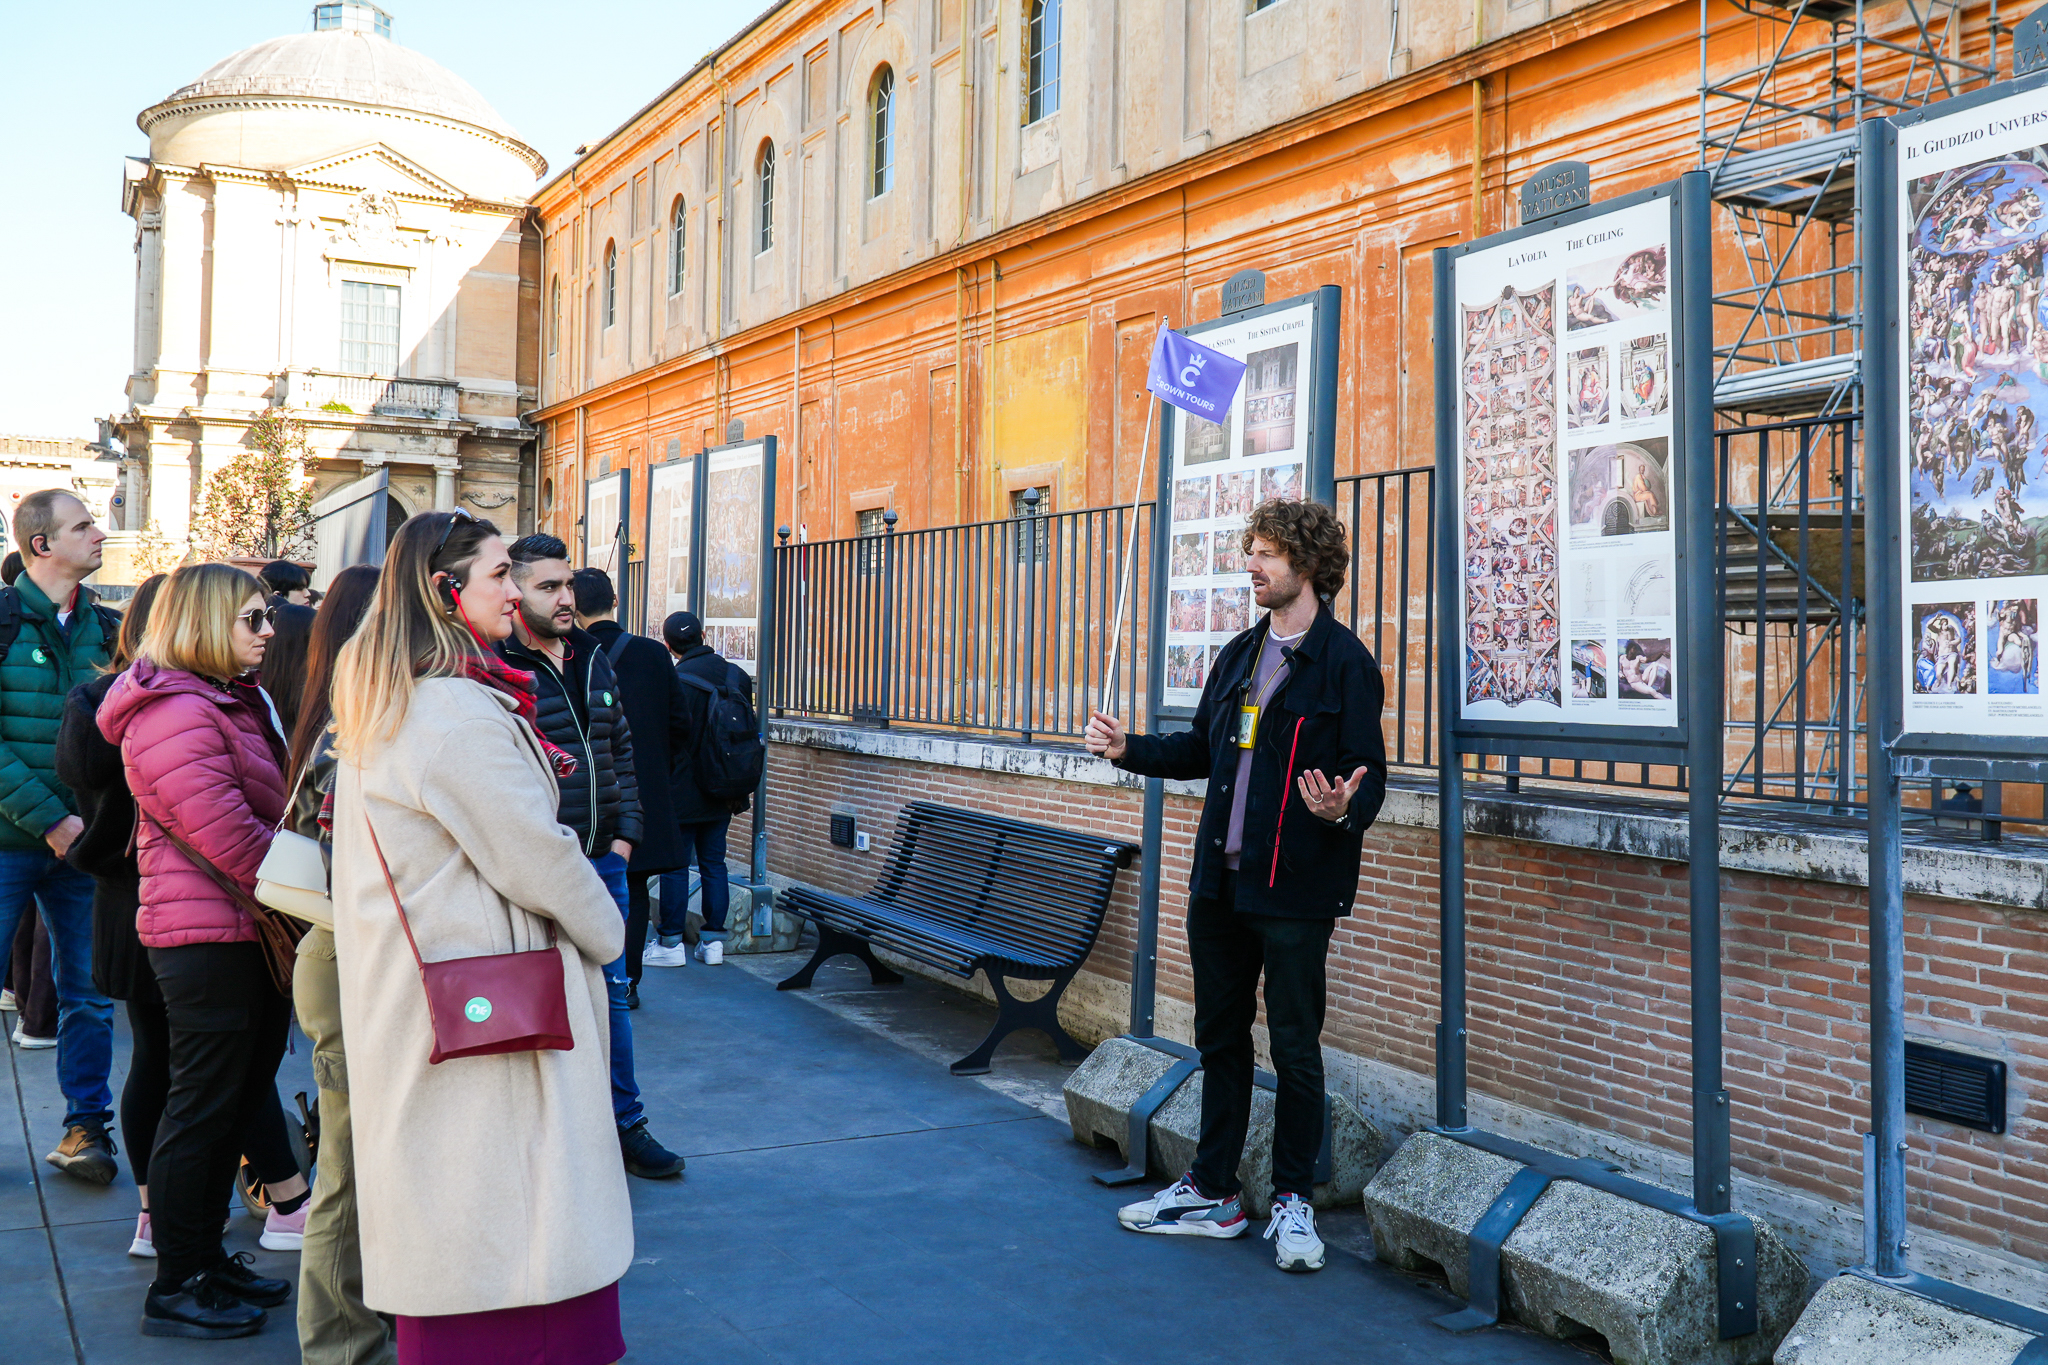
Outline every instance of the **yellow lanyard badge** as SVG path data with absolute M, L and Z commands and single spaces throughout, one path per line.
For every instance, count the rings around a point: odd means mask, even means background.
M 1252 702 L 1247 701 L 1240 704 L 1238 719 L 1237 747 L 1248 750 L 1254 747 L 1260 707 Z

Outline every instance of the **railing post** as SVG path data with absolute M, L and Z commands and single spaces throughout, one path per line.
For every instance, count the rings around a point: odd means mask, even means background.
M 793 604 L 789 599 L 794 590 L 790 586 L 792 575 L 787 573 L 788 545 L 791 529 L 786 523 L 777 527 L 778 546 L 774 557 L 778 566 L 774 579 L 774 590 L 779 602 L 773 627 L 780 639 L 773 656 L 774 667 L 766 689 L 769 706 L 779 715 L 787 712 L 790 691 L 789 678 L 790 661 L 793 657 Z M 652 559 L 647 566 L 648 585 L 643 594 L 643 601 L 651 600 Z
M 1038 528 L 1040 495 L 1036 487 L 1025 489 L 1023 496 L 1025 544 L 1024 550 L 1025 598 L 1022 623 L 1023 651 L 1023 675 L 1021 729 L 1023 743 L 1032 742 L 1035 714 L 1035 687 L 1036 639 L 1035 622 Z
M 878 653 L 879 678 L 878 695 L 879 726 L 888 727 L 892 712 L 892 676 L 895 658 L 894 625 L 895 588 L 894 569 L 894 534 L 898 519 L 897 511 L 890 507 L 883 514 L 885 531 L 881 548 L 880 591 L 882 598 L 881 644 Z

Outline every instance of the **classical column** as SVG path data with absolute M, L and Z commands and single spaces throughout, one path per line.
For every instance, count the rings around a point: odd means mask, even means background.
M 433 509 L 439 511 L 451 511 L 455 509 L 456 489 L 458 467 L 456 461 L 438 461 L 435 466 L 435 485 Z

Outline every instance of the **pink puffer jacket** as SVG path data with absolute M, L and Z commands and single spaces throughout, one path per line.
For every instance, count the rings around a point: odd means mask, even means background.
M 270 705 L 254 684 L 233 683 L 227 691 L 189 672 L 162 668 L 145 658 L 139 659 L 112 684 L 97 714 L 103 735 L 121 748 L 127 779 L 142 814 L 138 836 L 141 889 L 137 927 L 141 941 L 150 948 L 258 940 L 255 925 L 204 871 L 191 864 L 152 822 L 162 823 L 244 889 L 251 890 L 287 799 Z

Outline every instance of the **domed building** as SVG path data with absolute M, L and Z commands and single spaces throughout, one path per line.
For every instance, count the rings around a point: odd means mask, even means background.
M 136 352 L 127 411 L 114 422 L 126 449 L 106 580 L 121 582 L 123 551 L 145 540 L 183 549 L 206 477 L 249 448 L 252 423 L 277 408 L 305 422 L 323 496 L 383 473 L 389 528 L 411 512 L 465 506 L 511 529 L 532 523 L 532 432 L 520 416 L 537 405 L 540 246 L 526 203 L 546 164 L 465 80 L 390 39 L 391 15 L 364 0 L 316 4 L 312 29 L 237 51 L 138 116 L 150 155 L 128 161 L 123 206 L 137 224 Z

